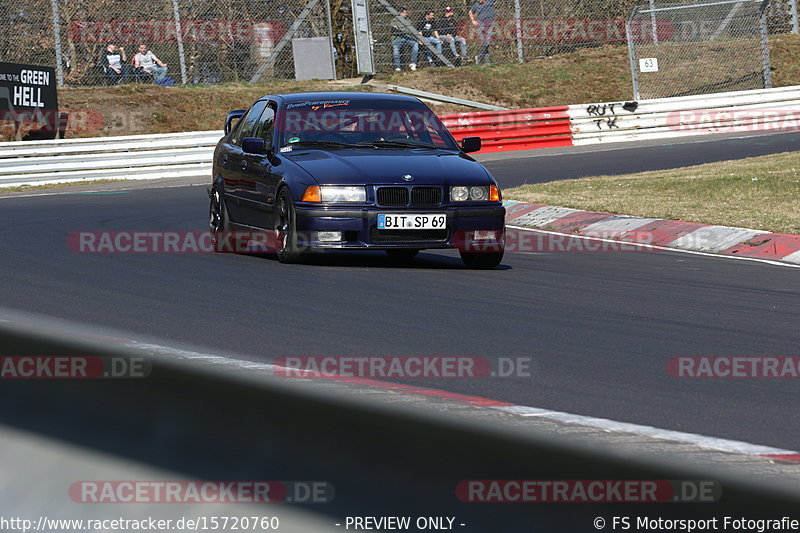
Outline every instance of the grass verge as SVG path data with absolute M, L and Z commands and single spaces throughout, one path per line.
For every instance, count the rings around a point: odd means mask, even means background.
M 289 92 L 342 90 L 372 91 L 372 87 L 363 85 L 353 86 L 316 80 L 304 82 L 289 80 L 278 80 L 262 84 L 231 83 L 211 86 L 198 85 L 166 88 L 154 85 L 129 84 L 112 87 L 86 87 L 66 88 L 59 90 L 59 103 L 61 108 L 71 112 L 68 137 L 85 137 L 166 133 L 192 131 L 221 130 L 228 110 L 237 109 L 246 109 L 258 98 L 266 94 Z
M 538 107 L 624 100 L 630 100 L 633 92 L 627 46 L 608 46 L 580 49 L 574 52 L 533 59 L 523 64 L 516 63 L 465 67 L 456 69 L 440 68 L 421 69 L 415 72 L 400 72 L 382 78 L 391 83 L 512 108 Z M 774 87 L 800 85 L 800 35 L 787 34 L 770 37 L 769 42 L 773 82 Z
M 756 229 L 781 233 L 800 234 L 800 152 L 785 153 L 674 169 L 613 176 L 600 176 L 521 186 L 504 191 L 504 197 L 508 199 L 568 207 L 579 209 Z

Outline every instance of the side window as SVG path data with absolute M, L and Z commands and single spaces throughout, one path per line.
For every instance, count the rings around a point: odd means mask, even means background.
M 254 136 L 253 133 L 259 123 L 259 119 L 268 102 L 265 101 L 260 101 L 255 103 L 241 120 L 233 135 L 232 144 L 239 146 L 241 145 L 241 140 L 246 137 L 250 137 Z
M 261 115 L 257 129 L 252 136 L 263 138 L 268 146 L 272 143 L 272 141 L 274 130 L 275 108 L 273 103 L 270 103 L 264 110 L 263 114 Z

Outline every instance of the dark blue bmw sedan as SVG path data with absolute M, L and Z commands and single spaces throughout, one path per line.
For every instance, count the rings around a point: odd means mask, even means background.
M 263 96 L 248 109 L 229 112 L 224 134 L 215 151 L 210 199 L 210 227 L 218 247 L 226 234 L 258 231 L 270 235 L 269 246 L 281 262 L 299 262 L 309 251 L 327 249 L 381 249 L 397 260 L 408 260 L 424 249 L 457 247 L 466 266 L 487 269 L 499 264 L 503 256 L 505 231 L 500 189 L 490 173 L 467 153 L 480 150 L 480 137 L 468 137 L 459 145 L 433 112 L 422 102 L 414 97 L 371 93 L 304 93 Z

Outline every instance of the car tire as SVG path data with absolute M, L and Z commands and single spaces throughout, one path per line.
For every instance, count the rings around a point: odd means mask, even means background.
M 230 250 L 225 250 L 224 239 L 220 239 L 220 233 L 231 232 L 227 209 L 225 205 L 224 198 L 218 189 L 214 188 L 211 195 L 209 211 L 209 227 L 211 234 L 212 245 L 215 252 L 232 251 Z
M 474 269 L 489 269 L 498 266 L 502 261 L 504 253 L 502 252 L 466 252 L 460 251 L 461 259 L 466 267 Z
M 296 221 L 296 214 L 293 200 L 287 187 L 280 189 L 276 203 L 276 215 L 275 219 L 276 241 L 276 254 L 279 261 L 288 264 L 301 262 L 303 258 L 303 254 L 299 249 L 297 244 Z
M 409 261 L 418 255 L 418 253 L 421 251 L 417 249 L 389 249 L 384 250 L 391 260 L 398 263 L 403 263 Z

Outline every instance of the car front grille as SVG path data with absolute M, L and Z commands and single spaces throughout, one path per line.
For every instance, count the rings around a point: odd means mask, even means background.
M 404 187 L 381 187 L 377 189 L 376 197 L 378 205 L 389 207 L 404 207 L 408 205 L 409 201 L 409 190 Z
M 412 190 L 412 205 L 420 207 L 431 207 L 440 205 L 442 202 L 442 189 L 439 187 L 414 187 Z
M 419 242 L 427 242 L 446 241 L 448 237 L 448 229 L 426 230 L 380 230 L 373 226 L 370 232 L 370 238 L 373 243 L 380 243 Z
M 410 205 L 414 207 L 433 207 L 441 205 L 442 201 L 442 191 L 441 187 L 422 186 L 412 188 L 402 187 L 378 187 L 376 191 L 376 197 L 377 205 L 384 207 L 405 207 Z M 411 201 L 409 202 L 409 191 Z

